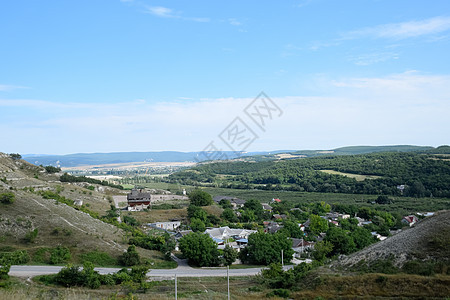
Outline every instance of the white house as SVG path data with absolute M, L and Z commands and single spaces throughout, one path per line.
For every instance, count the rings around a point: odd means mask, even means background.
M 148 226 L 160 229 L 169 230 L 173 231 L 174 230 L 179 227 L 180 227 L 181 223 L 181 221 L 172 221 L 168 222 L 160 222 L 150 223 L 146 225 Z

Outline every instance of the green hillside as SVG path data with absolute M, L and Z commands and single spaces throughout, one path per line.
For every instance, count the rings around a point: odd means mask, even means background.
M 380 194 L 400 196 L 427 197 L 450 197 L 450 163 L 448 159 L 424 152 L 380 152 L 376 153 L 353 155 L 333 155 L 277 161 L 247 162 L 221 162 L 204 164 L 170 175 L 168 179 L 172 183 L 197 184 L 232 188 L 247 189 L 284 190 L 314 192 L 364 194 Z M 336 172 L 323 172 L 329 169 Z M 351 174 L 362 175 L 357 178 Z

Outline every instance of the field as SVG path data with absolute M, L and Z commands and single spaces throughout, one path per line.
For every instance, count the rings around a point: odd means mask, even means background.
M 383 205 L 368 203 L 376 201 L 377 195 L 352 194 L 334 193 L 313 193 L 303 192 L 281 191 L 250 190 L 215 188 L 204 188 L 204 190 L 214 196 L 220 195 L 227 196 L 231 196 L 243 199 L 243 200 L 256 199 L 263 203 L 269 202 L 274 198 L 278 198 L 284 201 L 292 202 L 294 205 L 302 203 L 310 203 L 323 201 L 330 204 L 338 203 L 342 204 L 374 207 L 379 210 L 399 213 L 403 215 L 411 213 L 443 210 L 450 209 L 450 199 L 442 198 L 423 198 L 401 197 L 392 197 L 394 203 L 389 205 Z
M 346 173 L 333 170 L 319 170 L 322 172 L 329 174 L 345 176 L 351 178 L 353 178 L 358 181 L 363 181 L 366 179 L 374 179 L 381 178 L 381 176 L 369 175 L 365 175 Z

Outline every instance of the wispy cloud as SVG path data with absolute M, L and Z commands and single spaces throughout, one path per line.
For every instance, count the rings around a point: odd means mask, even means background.
M 354 62 L 354 64 L 361 66 L 366 66 L 371 65 L 377 63 L 388 61 L 393 59 L 397 59 L 399 58 L 399 54 L 398 53 L 390 52 L 381 52 L 377 53 L 371 53 L 352 56 L 348 59 L 353 62 Z
M 27 89 L 29 88 L 24 86 L 8 85 L 4 85 L 0 84 L 0 91 L 10 91 L 20 89 Z
M 179 14 L 175 14 L 173 10 L 172 9 L 160 6 L 147 6 L 146 8 L 148 13 L 159 17 L 170 18 L 180 18 Z
M 243 23 L 234 18 L 229 18 L 228 21 L 230 25 L 237 26 L 241 26 L 242 24 Z
M 363 144 L 425 144 L 436 145 L 444 143 L 450 123 L 448 112 L 450 108 L 450 76 L 422 74 L 416 70 L 379 77 L 365 77 L 324 80 L 317 88 L 330 96 L 316 97 L 271 97 L 284 112 L 283 117 L 272 124 L 250 150 L 272 150 L 276 148 L 304 149 L 309 148 L 329 148 L 336 146 Z M 12 140 L 3 151 L 16 152 L 66 153 L 96 151 L 104 152 L 121 151 L 175 150 L 186 151 L 201 150 L 223 130 L 253 99 L 243 98 L 189 99 L 181 97 L 175 101 L 155 103 L 141 99 L 120 103 L 66 103 L 32 100 L 0 100 L 0 140 Z M 132 145 L 118 142 L 117 136 L 126 137 L 126 141 L 140 141 Z
M 418 21 L 411 21 L 398 23 L 386 24 L 373 27 L 369 27 L 347 32 L 341 35 L 343 39 L 353 39 L 369 37 L 372 38 L 387 38 L 400 39 L 411 38 L 442 33 L 450 29 L 450 17 L 436 17 Z
M 211 18 L 201 17 L 187 17 L 183 16 L 181 11 L 176 11 L 170 8 L 159 6 L 145 6 L 145 12 L 161 18 L 169 18 L 198 22 L 209 22 Z
M 304 0 L 300 1 L 298 4 L 294 5 L 299 8 L 304 7 L 312 3 L 314 1 L 312 0 Z

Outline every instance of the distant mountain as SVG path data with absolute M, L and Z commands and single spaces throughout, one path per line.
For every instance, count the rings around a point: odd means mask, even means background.
M 47 155 L 43 154 L 37 155 L 23 155 L 25 160 L 36 165 L 49 165 L 65 167 L 73 167 L 85 165 L 93 165 L 138 162 L 197 162 L 217 159 L 221 156 L 213 152 L 189 152 L 167 151 L 161 151 L 159 152 L 125 152 L 103 153 L 83 153 L 63 155 Z M 425 146 L 399 145 L 393 146 L 355 146 L 343 147 L 330 150 L 283 150 L 252 152 L 242 152 L 224 151 L 219 154 L 224 154 L 223 158 L 228 159 L 244 158 L 247 160 L 267 160 L 296 158 L 326 155 L 346 155 L 361 154 L 377 152 L 399 152 L 422 151 L 431 151 L 437 148 Z M 279 154 L 291 154 L 285 158 Z
M 291 154 L 299 155 L 314 156 L 335 154 L 336 155 L 351 155 L 371 153 L 378 152 L 402 152 L 423 151 L 427 151 L 435 148 L 428 146 L 401 145 L 393 145 L 391 146 L 352 146 L 342 147 L 330 150 L 302 150 L 294 152 Z
M 126 152 L 104 153 L 83 153 L 63 155 L 23 155 L 24 159 L 29 162 L 36 165 L 49 165 L 65 167 L 73 167 L 85 165 L 111 164 L 118 163 L 141 162 L 192 162 L 209 160 L 219 157 L 215 153 L 195 152 L 162 151 L 160 152 Z M 222 152 L 226 158 L 231 159 L 237 158 L 242 156 L 265 155 L 273 153 L 281 153 L 285 151 L 263 152 L 244 152 L 238 153 L 230 151 Z M 289 152 L 292 150 L 287 150 L 284 152 Z

